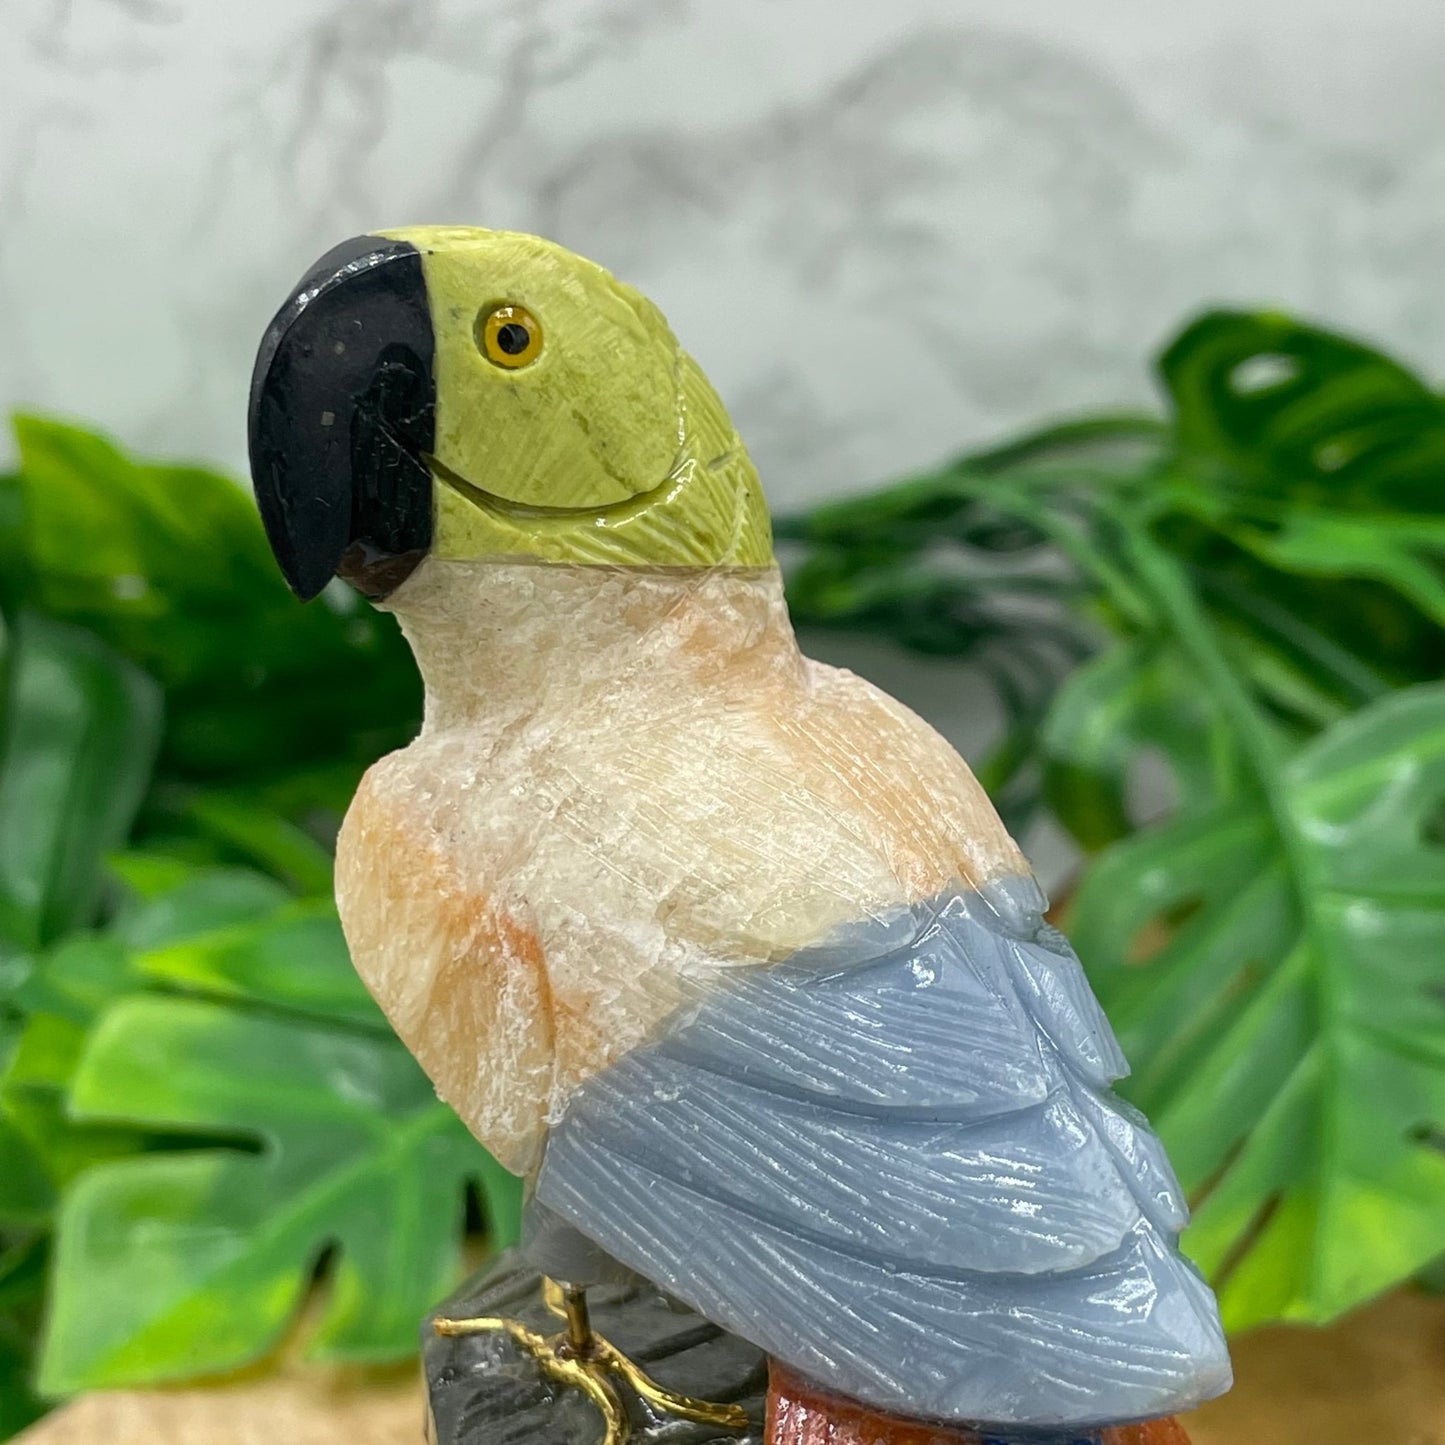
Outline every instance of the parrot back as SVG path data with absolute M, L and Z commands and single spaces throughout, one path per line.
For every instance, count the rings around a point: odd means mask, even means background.
M 1174 1413 L 1228 1388 L 1229 1361 L 1212 1293 L 1175 1245 L 1187 1212 L 1162 1147 L 1140 1116 L 1107 1091 L 1126 1065 L 1071 948 L 1041 917 L 1042 896 L 1031 879 L 1017 878 L 976 890 L 962 888 L 848 930 L 779 964 L 733 971 L 675 1012 L 650 1040 L 581 1086 L 552 1130 L 535 1198 L 615 1258 L 808 1377 L 844 1395 L 908 1416 L 1018 1426 L 1081 1426 Z

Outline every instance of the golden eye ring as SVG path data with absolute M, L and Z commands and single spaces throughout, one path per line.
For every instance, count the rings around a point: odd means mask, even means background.
M 514 303 L 502 303 L 485 307 L 479 314 L 476 325 L 476 342 L 483 356 L 492 363 L 505 369 L 513 370 L 525 367 L 537 359 L 542 347 L 542 330 L 539 322 L 526 308 Z

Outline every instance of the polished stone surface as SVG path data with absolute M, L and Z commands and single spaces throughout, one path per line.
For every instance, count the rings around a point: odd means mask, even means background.
M 768 1367 L 762 1353 L 640 1283 L 598 1286 L 587 1293 L 594 1329 L 648 1373 L 664 1389 L 709 1401 L 741 1404 L 758 1425 L 744 1432 L 697 1424 L 659 1414 L 622 1383 L 617 1387 L 630 1413 L 633 1445 L 759 1445 Z M 549 1380 L 529 1355 L 505 1334 L 493 1333 L 440 1339 L 429 1327 L 424 1330 L 424 1362 L 430 1417 L 430 1439 L 437 1445 L 597 1445 L 603 1434 L 600 1413 L 579 1391 Z M 556 1334 L 563 1326 L 543 1300 L 541 1277 L 510 1252 L 469 1281 L 435 1312 L 450 1318 L 494 1315 L 515 1319 L 541 1334 Z
M 896 1415 L 1036 1428 L 1091 1427 L 1176 1413 L 1224 1391 L 1231 1374 L 1214 1296 L 1176 1244 L 1188 1211 L 1157 1136 L 1107 1088 L 1127 1067 L 1072 949 L 1041 917 L 1042 896 L 1029 878 L 1011 878 L 978 890 L 959 889 L 839 934 L 768 968 L 735 970 L 662 1026 L 653 1039 L 581 1085 L 552 1129 L 534 1198 L 608 1252 L 824 1387 Z

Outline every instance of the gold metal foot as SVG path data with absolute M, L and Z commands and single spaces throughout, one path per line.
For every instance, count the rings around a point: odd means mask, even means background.
M 625 1445 L 630 1435 L 629 1417 L 612 1379 L 622 1378 L 636 1394 L 663 1413 L 691 1421 L 742 1430 L 750 1424 L 746 1412 L 736 1404 L 701 1401 L 665 1390 L 591 1327 L 584 1290 L 545 1279 L 543 1297 L 550 1311 L 567 1322 L 563 1333 L 546 1337 L 514 1320 L 500 1316 L 434 1320 L 436 1334 L 451 1337 L 503 1331 L 536 1359 L 543 1372 L 561 1384 L 582 1390 L 597 1407 L 605 1425 L 602 1445 Z

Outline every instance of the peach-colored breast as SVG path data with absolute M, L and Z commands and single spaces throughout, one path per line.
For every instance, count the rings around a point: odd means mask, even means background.
M 376 768 L 359 788 L 338 840 L 336 884 L 348 946 L 361 977 L 439 1091 L 464 1121 L 490 1120 L 484 1142 L 499 1161 L 516 1172 L 525 1172 L 535 1164 L 535 1099 L 548 1097 L 554 1070 L 554 1041 L 558 1034 L 555 1004 L 540 940 L 528 928 L 464 880 L 455 860 L 401 798 L 390 795 Z
M 371 769 L 348 816 L 338 847 L 338 900 L 355 965 L 446 1098 L 495 1155 L 522 1173 L 536 1164 L 546 1129 L 579 1083 L 640 1043 L 697 982 L 720 969 L 777 960 L 841 927 L 936 894 L 955 882 L 977 884 L 1026 867 L 975 779 L 948 743 L 915 715 L 855 675 L 806 661 L 796 651 L 776 574 L 667 584 L 631 578 L 570 576 L 532 568 L 505 585 L 486 573 L 493 627 L 430 653 L 427 633 L 414 637 L 428 680 L 429 723 L 418 741 Z M 435 585 L 446 619 L 463 616 L 444 575 Z M 571 646 L 558 648 L 559 616 L 571 616 Z

